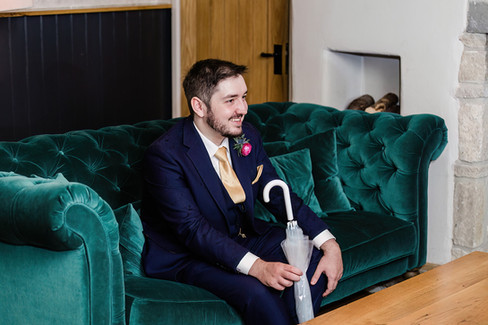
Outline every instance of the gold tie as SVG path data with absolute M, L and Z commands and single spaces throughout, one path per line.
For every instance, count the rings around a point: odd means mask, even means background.
M 246 197 L 245 193 L 232 167 L 231 167 L 227 157 L 227 151 L 226 147 L 220 147 L 217 151 L 214 156 L 219 160 L 219 168 L 221 180 L 224 186 L 235 204 L 245 202 Z

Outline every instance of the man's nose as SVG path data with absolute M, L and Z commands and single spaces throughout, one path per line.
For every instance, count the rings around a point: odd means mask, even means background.
M 243 115 L 247 114 L 248 106 L 246 99 L 241 99 L 237 101 L 236 109 L 239 114 L 243 114 Z

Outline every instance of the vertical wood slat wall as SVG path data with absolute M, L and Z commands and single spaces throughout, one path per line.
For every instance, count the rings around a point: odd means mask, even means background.
M 0 17 L 0 140 L 17 140 L 34 134 L 49 133 L 61 133 L 69 130 L 91 128 L 135 122 L 146 120 L 171 117 L 171 10 L 167 9 L 147 10 L 10 17 Z

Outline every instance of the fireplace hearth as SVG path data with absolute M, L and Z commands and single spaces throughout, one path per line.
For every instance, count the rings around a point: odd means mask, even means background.
M 350 104 L 364 95 L 369 96 L 378 100 L 377 106 L 375 101 L 366 107 L 376 107 L 368 109 L 371 112 L 382 111 L 386 111 L 386 107 L 378 105 L 380 100 L 384 101 L 386 97 L 393 95 L 397 100 L 401 90 L 400 71 L 401 57 L 375 53 L 361 53 L 348 51 L 332 50 L 326 50 L 324 56 L 325 69 L 324 80 L 325 91 L 324 95 L 327 105 L 340 108 L 347 108 Z M 396 102 L 387 108 L 394 108 L 395 112 L 399 113 L 399 108 L 393 107 Z M 386 101 L 390 102 L 394 99 L 389 97 Z

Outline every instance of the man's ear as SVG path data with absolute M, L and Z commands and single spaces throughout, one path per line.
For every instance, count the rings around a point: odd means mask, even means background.
M 193 97 L 191 100 L 191 104 L 194 112 L 198 117 L 203 117 L 206 113 L 206 106 L 204 102 L 197 97 Z

